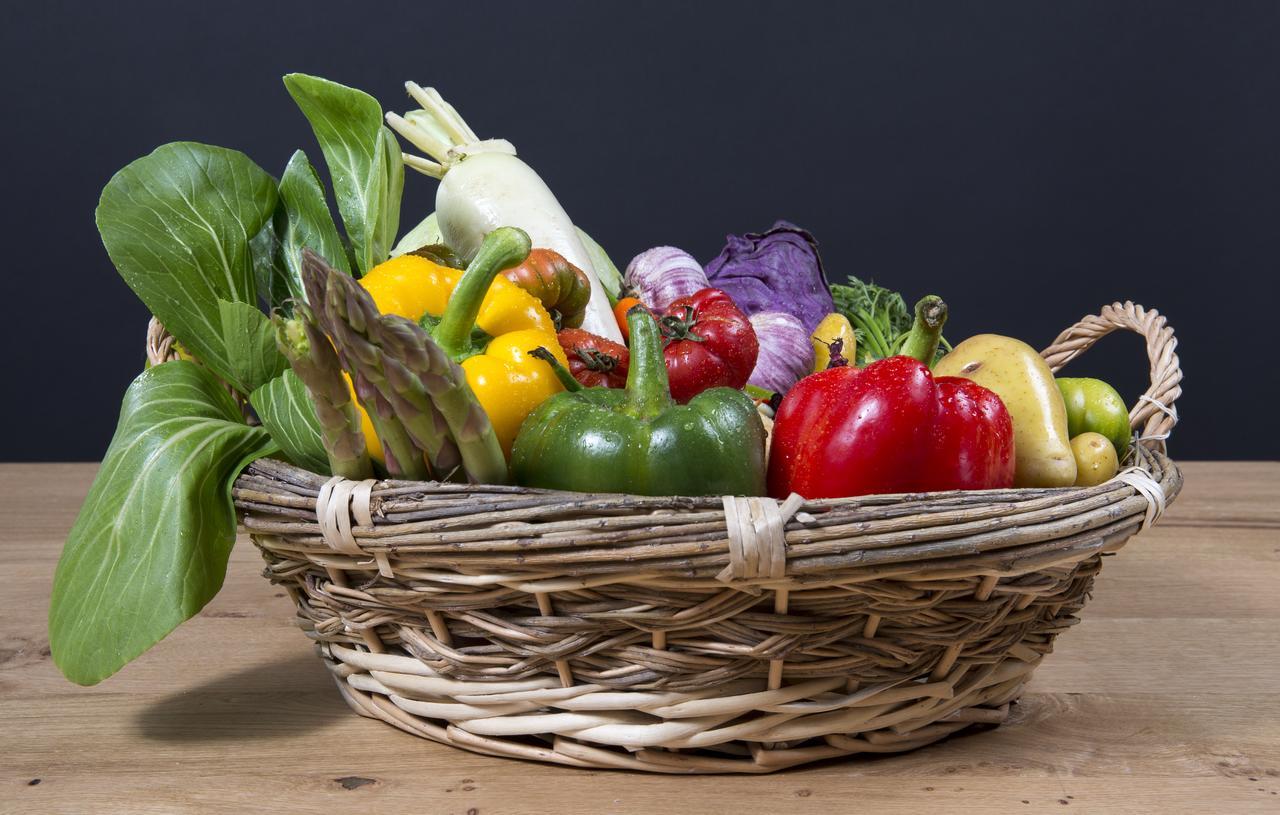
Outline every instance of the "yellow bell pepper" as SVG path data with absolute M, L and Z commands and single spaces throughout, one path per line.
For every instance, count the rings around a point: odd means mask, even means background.
M 852 364 L 855 358 L 856 346 L 856 333 L 849 320 L 841 313 L 830 313 L 816 326 L 811 336 L 811 341 L 814 351 L 814 361 L 813 372 L 825 371 L 831 364 L 833 352 L 845 360 L 845 364 Z
M 558 342 L 553 320 L 538 299 L 500 274 L 501 269 L 475 264 L 465 273 L 414 255 L 403 255 L 376 266 L 360 281 L 382 313 L 396 314 L 418 322 L 425 318 L 434 339 L 462 366 L 468 382 L 491 421 L 505 454 L 509 456 L 512 444 L 525 417 L 546 398 L 564 389 L 549 364 L 527 353 L 537 347 L 545 347 L 565 365 L 569 364 Z M 366 417 L 365 432 L 372 439 L 371 429 Z M 472 328 L 484 333 L 477 337 Z

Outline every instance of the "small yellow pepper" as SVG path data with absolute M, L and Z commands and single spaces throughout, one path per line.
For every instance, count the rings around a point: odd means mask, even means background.
M 565 365 L 569 364 L 557 340 L 553 319 L 535 297 L 500 274 L 499 266 L 477 257 L 467 272 L 449 268 L 415 255 L 401 255 L 376 266 L 360 281 L 382 313 L 394 314 L 425 323 L 439 345 L 462 366 L 468 382 L 491 421 L 504 452 L 508 455 L 523 419 L 546 398 L 563 389 L 549 364 L 527 353 L 538 347 L 545 347 Z
M 830 313 L 816 326 L 811 336 L 811 340 L 814 351 L 814 361 L 813 372 L 823 371 L 831 366 L 833 355 L 843 358 L 846 364 L 853 364 L 856 350 L 856 333 L 850 322 L 842 313 Z

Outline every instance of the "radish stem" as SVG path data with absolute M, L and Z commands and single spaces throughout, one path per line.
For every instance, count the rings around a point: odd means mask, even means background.
M 425 89 L 413 82 L 407 82 L 405 87 L 411 97 L 421 105 L 423 109 L 433 114 L 441 127 L 452 140 L 454 144 L 465 144 L 479 140 L 452 107 L 448 105 L 434 88 Z
M 387 112 L 385 118 L 388 124 L 401 135 L 420 149 L 432 156 L 438 158 L 447 155 L 451 146 L 437 139 L 435 135 L 425 129 L 393 112 Z
M 444 177 L 445 169 L 443 165 L 408 153 L 402 153 L 402 158 L 405 165 L 423 174 L 439 180 Z

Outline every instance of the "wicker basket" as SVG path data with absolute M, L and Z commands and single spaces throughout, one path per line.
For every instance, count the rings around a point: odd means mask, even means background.
M 1076 623 L 1102 559 L 1154 520 L 1181 489 L 1181 473 L 1163 453 L 1182 379 L 1172 332 L 1157 312 L 1117 302 L 1065 331 L 1043 354 L 1055 371 L 1115 328 L 1145 336 L 1152 384 L 1130 416 L 1139 437 L 1130 469 L 1100 487 L 900 495 L 817 501 L 563 493 L 497 486 L 328 479 L 270 459 L 256 462 L 237 481 L 233 495 L 242 520 L 267 562 L 266 577 L 290 591 L 299 619 L 353 709 L 416 735 L 473 751 L 570 765 L 672 773 L 767 772 L 826 758 L 915 749 L 970 727 L 1000 724 L 1059 632 Z

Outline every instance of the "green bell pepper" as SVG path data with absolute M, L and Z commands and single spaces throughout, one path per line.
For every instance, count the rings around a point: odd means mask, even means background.
M 1108 438 L 1114 446 L 1119 459 L 1123 461 L 1129 447 L 1131 433 L 1128 410 L 1123 400 L 1115 389 L 1104 381 L 1092 378 L 1058 378 L 1056 381 L 1065 403 L 1068 423 L 1068 436 L 1073 439 L 1084 432 L 1096 432 Z
M 526 486 L 577 491 L 624 493 L 646 495 L 734 495 L 757 496 L 765 494 L 765 431 L 753 402 L 743 391 L 722 387 L 707 390 L 680 406 L 671 398 L 658 325 L 643 307 L 635 307 L 627 315 L 631 339 L 631 358 L 625 390 L 595 387 L 571 389 L 548 398 L 524 421 L 513 447 L 511 466 L 514 482 Z

